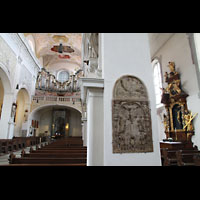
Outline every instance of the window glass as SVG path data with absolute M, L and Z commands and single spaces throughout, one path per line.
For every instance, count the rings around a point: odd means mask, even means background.
M 63 82 L 67 81 L 69 79 L 69 75 L 67 71 L 63 71 L 59 73 L 58 77 L 58 81 Z
M 161 91 L 162 85 L 161 71 L 161 67 L 159 62 L 156 58 L 152 63 L 153 64 L 153 68 L 154 82 L 155 91 L 156 99 L 156 105 L 160 104 L 161 102 L 162 89 Z

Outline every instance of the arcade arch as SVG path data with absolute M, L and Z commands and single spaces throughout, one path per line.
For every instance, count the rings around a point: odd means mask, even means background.
M 35 135 L 36 136 L 52 136 L 56 134 L 59 134 L 67 137 L 70 136 L 74 137 L 75 136 L 82 136 L 82 125 L 81 117 L 82 119 L 81 111 L 77 109 L 68 106 L 62 105 L 45 105 L 39 107 L 35 109 L 30 113 L 29 120 L 29 136 Z
M 15 125 L 14 132 L 14 136 L 19 137 L 28 135 L 27 134 L 28 117 L 30 105 L 30 97 L 28 92 L 25 88 L 21 88 L 23 89 L 20 89 L 17 95 L 16 105 L 17 103 L 16 114 L 14 119 Z
M 0 138 L 5 139 L 7 139 L 9 136 L 9 125 L 11 114 L 11 110 L 13 98 L 13 96 L 11 92 L 11 82 L 5 66 L 1 64 L 0 65 L 0 128 L 1 126 L 0 133 Z

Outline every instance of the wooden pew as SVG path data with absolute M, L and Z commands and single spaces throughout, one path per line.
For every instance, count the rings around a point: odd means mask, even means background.
M 9 151 L 13 151 L 14 149 L 12 139 L 0 139 L 1 145 L 1 152 L 4 153 L 8 153 Z
M 28 153 L 22 152 L 21 155 L 21 157 L 27 157 L 31 158 L 29 157 L 42 158 L 86 158 L 87 156 L 87 154 L 85 153 L 65 153 L 65 152 L 61 154 L 59 153 L 54 153 L 56 152 L 52 153 Z
M 177 165 L 176 150 L 170 150 L 167 148 L 163 149 L 162 149 L 161 155 L 162 161 L 163 166 L 175 166 Z
M 193 154 L 193 158 L 195 165 L 196 166 L 200 166 L 200 154 L 195 154 L 194 156 Z
M 10 154 L 9 159 L 9 163 L 14 166 L 21 165 L 52 165 L 79 166 L 86 166 L 87 156 L 87 148 L 82 146 L 82 140 L 80 139 L 70 139 L 70 140 L 66 139 L 60 139 L 54 141 L 50 143 L 40 144 L 40 149 L 38 144 L 35 151 L 31 145 L 30 149 L 30 153 L 26 153 L 23 148 L 21 154 L 21 158 L 16 158 L 16 156 L 12 153 Z M 65 145 L 68 144 L 69 141 L 73 141 L 71 145 Z
M 12 164 L 4 165 L 2 166 L 15 167 L 34 167 L 32 166 L 37 167 L 48 167 L 57 166 L 55 167 L 62 166 L 81 167 L 85 167 L 86 165 L 85 163 L 81 163 L 75 164 L 76 163 L 70 164 L 72 163 L 64 164 L 57 164 L 59 163 L 53 164 L 24 164 L 20 163 L 22 164 Z
M 24 137 L 13 137 L 13 139 L 12 140 L 17 143 L 17 150 L 20 149 L 27 147 L 26 146 L 26 138 Z
M 200 154 L 200 151 L 196 150 L 179 150 L 176 152 L 177 160 L 177 165 L 180 166 L 195 166 L 194 155 L 196 154 Z
M 35 150 L 32 149 L 34 148 L 30 148 L 30 153 L 51 153 L 55 152 L 60 153 L 76 153 L 74 152 L 78 153 L 85 152 L 86 154 L 87 150 L 88 149 L 63 149 L 65 148 L 59 149 L 49 149 L 39 148 Z
M 86 163 L 86 158 L 54 158 L 56 157 L 51 158 L 43 157 L 44 158 L 36 157 L 38 158 L 32 157 L 28 157 L 16 158 L 16 156 L 12 154 L 9 158 L 9 163 L 12 164 L 79 164 L 83 163 L 82 164 Z

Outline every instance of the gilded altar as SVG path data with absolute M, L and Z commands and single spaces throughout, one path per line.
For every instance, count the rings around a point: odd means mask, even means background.
M 167 83 L 167 87 L 162 89 L 163 92 L 162 95 L 161 103 L 165 104 L 166 114 L 163 115 L 163 123 L 165 128 L 166 140 L 170 140 L 178 142 L 184 142 L 192 144 L 191 139 L 191 138 L 194 134 L 194 128 L 192 122 L 193 120 L 197 115 L 188 110 L 187 103 L 187 98 L 189 95 L 183 91 L 181 85 L 180 74 L 176 71 L 174 62 L 169 62 L 168 68 L 169 66 L 170 71 L 169 73 L 165 72 L 165 82 Z

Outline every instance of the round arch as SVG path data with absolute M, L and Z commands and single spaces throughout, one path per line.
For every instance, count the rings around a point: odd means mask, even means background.
M 0 62 L 0 101 L 0 128 L 1 126 L 0 133 L 0 138 L 6 139 L 9 138 L 9 135 L 12 130 L 10 132 L 10 126 L 8 122 L 9 122 L 11 116 L 12 100 L 13 102 L 12 86 L 8 70 L 2 62 Z
M 0 64 L 0 78 L 2 82 L 4 90 L 4 93 L 11 93 L 11 88 L 12 90 L 11 83 L 10 77 L 9 77 L 7 68 L 1 63 Z
M 82 136 L 82 113 L 79 109 L 61 104 L 61 105 L 50 104 L 46 104 L 36 108 L 30 113 L 28 121 L 29 125 L 28 126 L 28 131 L 29 135 L 39 135 L 43 134 L 48 135 L 54 135 L 56 132 L 56 120 L 60 115 L 62 111 L 65 127 L 68 124 L 69 129 L 64 131 L 64 135 L 73 136 Z M 55 129 L 53 128 L 52 127 L 53 123 L 55 125 Z M 39 126 L 37 125 L 36 127 L 32 124 L 39 124 Z M 60 126 L 64 127 L 63 125 Z
M 33 116 L 35 112 L 36 113 L 38 111 L 47 107 L 54 106 L 62 106 L 67 108 L 76 110 L 77 111 L 81 113 L 79 114 L 82 114 L 82 110 L 79 110 L 78 108 L 67 105 L 59 104 L 44 104 L 46 105 L 42 105 L 36 108 L 31 111 L 29 117 Z
M 16 98 L 16 102 L 17 106 L 16 113 L 14 121 L 16 125 L 15 124 L 14 132 L 14 136 L 20 136 L 18 137 L 25 136 L 26 136 L 27 127 L 28 123 L 28 114 L 30 110 L 30 96 L 28 90 L 24 88 L 21 88 L 18 92 Z

